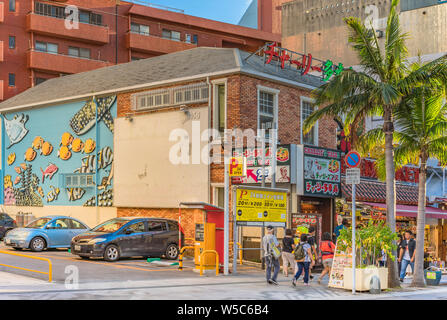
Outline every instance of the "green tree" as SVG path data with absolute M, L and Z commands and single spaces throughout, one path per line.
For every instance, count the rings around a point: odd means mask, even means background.
M 324 116 L 334 117 L 343 115 L 345 124 L 345 133 L 353 132 L 357 133 L 357 129 L 363 127 L 365 118 L 369 116 L 378 115 L 383 117 L 384 121 L 382 129 L 385 139 L 386 187 L 387 222 L 392 231 L 395 232 L 395 213 L 396 209 L 395 196 L 395 176 L 393 140 L 395 110 L 403 98 L 409 94 L 413 88 L 422 83 L 429 85 L 437 78 L 447 78 L 447 55 L 433 61 L 418 69 L 409 71 L 407 67 L 407 59 L 408 53 L 405 43 L 406 34 L 401 31 L 397 9 L 400 0 L 393 0 L 387 22 L 385 33 L 385 44 L 381 48 L 374 28 L 365 26 L 359 19 L 351 17 L 345 19 L 350 33 L 349 42 L 359 58 L 360 63 L 359 70 L 347 69 L 319 88 L 315 90 L 316 104 L 322 106 L 306 120 L 303 127 L 304 133 L 308 132 L 318 119 Z M 389 287 L 396 287 L 400 285 L 398 280 L 397 263 L 393 262 L 390 266 Z M 356 147 L 358 141 L 357 134 L 350 134 L 351 144 Z
M 395 166 L 400 167 L 407 164 L 419 164 L 420 168 L 419 177 L 418 200 L 417 230 L 414 279 L 413 277 L 412 286 L 425 286 L 423 265 L 424 261 L 425 216 L 426 198 L 426 181 L 427 159 L 436 157 L 444 166 L 447 162 L 447 120 L 446 87 L 441 83 L 434 87 L 421 86 L 414 89 L 410 95 L 404 99 L 394 112 L 396 128 L 394 134 L 395 152 L 394 156 Z M 382 130 L 374 129 L 365 134 L 360 140 L 364 152 L 375 146 L 383 145 L 385 137 Z M 379 158 L 377 165 L 379 177 L 384 177 L 384 158 Z M 413 69 L 419 68 L 419 64 L 414 64 Z

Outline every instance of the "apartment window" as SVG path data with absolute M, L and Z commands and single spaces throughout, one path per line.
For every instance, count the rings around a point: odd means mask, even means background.
M 303 134 L 303 132 L 301 132 L 301 136 L 302 144 L 318 146 L 318 124 L 317 122 L 307 134 Z M 315 111 L 315 105 L 312 100 L 308 99 L 304 99 L 302 96 L 301 101 L 301 124 L 303 124 L 306 119 Z
M 50 53 L 54 54 L 58 54 L 58 45 L 53 43 L 49 43 L 38 41 L 36 41 L 35 49 L 38 51 Z
M 176 41 L 180 41 L 180 32 L 170 30 L 166 29 L 163 29 L 162 32 L 162 38 L 167 39 L 173 40 Z
M 198 35 L 193 35 L 193 42 L 191 43 L 195 44 L 198 44 Z
M 11 49 L 15 49 L 16 45 L 16 37 L 14 36 L 9 36 L 9 48 Z
M 145 35 L 149 35 L 149 26 L 139 24 L 135 23 L 131 23 L 131 32 L 134 33 Z
M 274 124 L 276 123 L 277 119 L 277 95 L 279 92 L 279 90 L 258 86 L 258 129 L 265 129 L 266 138 L 270 137 L 270 130 L 274 128 Z
M 44 3 L 36 2 L 35 5 L 35 13 L 41 15 L 49 16 L 63 19 L 64 17 L 65 19 L 65 7 L 59 6 L 52 6 L 54 5 Z
M 9 0 L 9 11 L 11 12 L 15 12 L 16 10 L 16 0 Z
M 214 101 L 215 105 L 214 111 L 215 117 L 214 124 L 215 122 L 214 128 L 218 130 L 221 134 L 223 134 L 226 126 L 226 88 L 225 84 L 217 84 L 214 88 L 214 93 L 215 97 Z
M 137 61 L 143 59 L 139 57 L 132 56 L 131 59 L 131 61 Z
M 198 36 L 196 35 L 186 34 L 185 37 L 185 42 L 195 44 L 197 44 L 198 40 Z
M 8 85 L 11 87 L 14 87 L 16 85 L 15 80 L 15 74 L 13 73 L 9 73 L 8 81 Z
M 222 187 L 214 187 L 215 191 L 214 196 L 215 196 L 214 201 L 214 205 L 220 207 L 220 208 L 224 208 L 224 203 L 225 189 Z
M 90 59 L 91 53 L 90 49 L 76 47 L 72 47 L 70 46 L 68 50 L 68 55 L 76 57 L 87 58 L 85 59 Z
M 91 13 L 90 18 L 90 23 L 96 25 L 102 25 L 102 15 L 93 13 Z

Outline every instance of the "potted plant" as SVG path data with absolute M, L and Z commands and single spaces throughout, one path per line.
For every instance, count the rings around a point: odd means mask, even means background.
M 391 231 L 384 221 L 370 220 L 366 226 L 359 226 L 356 230 L 355 240 L 356 242 L 356 290 L 361 291 L 365 291 L 370 289 L 370 279 L 375 275 L 379 277 L 381 285 L 381 289 L 388 289 L 388 269 L 385 267 L 378 267 L 379 258 L 383 255 L 383 250 L 386 255 L 394 261 L 395 258 L 391 251 L 397 247 L 395 242 L 398 238 L 397 234 Z M 337 240 L 337 244 L 341 251 L 352 252 L 352 227 L 340 231 L 340 235 Z M 344 289 L 352 289 L 352 267 L 350 268 L 344 268 Z

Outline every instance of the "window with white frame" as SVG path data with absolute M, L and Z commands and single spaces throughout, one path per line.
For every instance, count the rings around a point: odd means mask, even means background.
M 220 207 L 220 208 L 224 208 L 224 203 L 225 191 L 224 187 L 217 186 L 215 187 L 214 188 L 214 205 Z
M 131 32 L 143 35 L 150 35 L 149 29 L 150 30 L 149 26 L 136 23 L 131 22 Z
M 277 121 L 277 95 L 279 92 L 278 90 L 266 88 L 262 88 L 258 87 L 258 129 L 265 129 L 266 138 L 270 138 L 270 130 L 278 126 L 273 126 Z
M 214 116 L 214 129 L 218 130 L 222 136 L 226 127 L 226 86 L 225 82 L 221 83 L 215 83 L 214 86 L 214 112 L 213 110 Z
M 90 187 L 95 186 L 94 175 L 95 174 L 63 174 L 64 180 L 64 187 L 68 188 L 85 187 Z
M 208 97 L 208 86 L 205 82 L 196 84 L 164 89 L 153 90 L 136 94 L 133 97 L 133 110 L 144 110 L 183 104 L 201 103 L 207 101 Z
M 302 130 L 301 132 L 301 142 L 302 144 L 318 146 L 318 121 L 311 129 L 307 134 L 304 134 Z M 304 99 L 302 96 L 301 101 L 301 127 L 306 119 L 316 110 L 316 107 L 313 101 L 309 99 Z

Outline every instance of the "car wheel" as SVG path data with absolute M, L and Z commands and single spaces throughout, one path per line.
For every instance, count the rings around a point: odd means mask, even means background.
M 110 245 L 106 247 L 104 253 L 104 260 L 111 262 L 114 262 L 119 260 L 120 259 L 120 255 L 118 246 L 114 245 Z
M 85 260 L 89 260 L 91 258 L 87 256 L 81 256 L 80 255 L 81 259 Z
M 44 250 L 46 246 L 46 244 L 45 240 L 41 237 L 36 237 L 32 239 L 30 243 L 30 249 L 34 252 L 40 252 Z
M 175 260 L 178 258 L 179 252 L 178 246 L 175 244 L 169 244 L 165 252 L 165 255 L 167 259 L 171 260 Z

